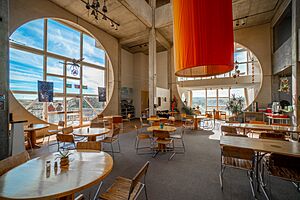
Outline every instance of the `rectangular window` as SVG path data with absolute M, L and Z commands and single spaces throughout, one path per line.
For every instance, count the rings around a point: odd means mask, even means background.
M 204 113 L 206 110 L 206 91 L 204 90 L 193 90 L 192 93 L 193 98 L 192 101 L 192 107 L 196 107 L 195 108 L 199 107 L 199 111 L 200 109 L 201 113 Z
M 67 94 L 80 94 L 80 82 L 79 80 L 71 79 L 67 79 L 66 86 L 66 90 Z
M 10 48 L 10 88 L 11 90 L 26 91 L 30 91 L 37 92 L 37 84 L 38 80 L 42 81 L 43 79 L 43 56 L 31 53 Z
M 59 77 L 51 76 L 47 76 L 47 81 L 49 82 L 53 82 L 54 92 L 55 93 L 63 93 L 64 91 L 63 92 L 64 86 L 64 81 L 63 81 L 64 79 Z
M 84 66 L 83 69 L 83 94 L 90 94 L 97 95 L 98 93 L 98 87 L 104 87 L 105 85 L 105 71 L 103 70 L 91 67 Z
M 64 61 L 49 57 L 47 57 L 47 73 L 59 75 L 63 75 L 64 71 L 64 65 L 63 63 Z
M 93 38 L 85 34 L 83 34 L 83 57 L 85 62 L 88 62 L 97 65 L 101 65 L 99 66 L 105 67 L 105 52 L 100 47 L 96 47 L 96 40 Z
M 80 57 L 80 32 L 73 29 L 54 20 L 50 19 L 48 19 L 48 51 L 52 53 L 57 54 L 71 58 L 79 59 Z
M 210 89 L 212 90 L 208 89 L 207 90 L 207 97 L 216 97 L 217 95 L 217 90 L 215 89 Z

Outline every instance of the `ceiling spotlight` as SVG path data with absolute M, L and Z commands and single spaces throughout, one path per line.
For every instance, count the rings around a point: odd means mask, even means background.
M 239 24 L 239 20 L 236 20 L 236 26 L 237 26 L 241 25 Z
M 246 23 L 246 21 L 244 17 L 242 20 L 241 18 L 241 24 L 243 27 Z
M 103 20 L 107 20 L 107 18 L 104 14 L 102 18 Z
M 102 10 L 105 14 L 107 11 L 108 11 L 106 5 L 106 0 L 104 0 L 104 4 Z
M 86 9 L 90 10 L 88 9 L 90 9 L 90 5 L 88 4 L 86 4 Z
M 111 26 L 113 29 L 114 25 L 114 24 L 111 20 L 110 24 L 111 22 Z
M 95 11 L 93 10 L 92 9 L 91 15 L 95 15 Z
M 115 25 L 115 30 L 118 30 L 118 25 Z

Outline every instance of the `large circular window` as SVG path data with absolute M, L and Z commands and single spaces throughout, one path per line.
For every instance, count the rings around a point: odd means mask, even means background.
M 71 24 L 55 19 L 39 19 L 27 23 L 18 28 L 10 37 L 10 89 L 18 101 L 30 112 L 37 117 L 50 123 L 57 123 L 64 120 L 66 124 L 75 126 L 85 124 L 91 120 L 104 109 L 107 100 L 106 93 L 106 87 L 107 83 L 106 76 L 107 69 L 109 66 L 106 52 L 100 46 L 92 36 L 85 32 L 76 28 Z M 47 99 L 40 98 L 43 93 L 47 93 Z
M 235 43 L 235 51 L 234 56 L 235 62 L 235 66 L 234 70 L 228 73 L 220 75 L 202 78 L 178 78 L 178 90 L 183 102 L 188 106 L 196 108 L 196 107 L 203 112 L 216 110 L 229 112 L 226 109 L 226 104 L 232 96 L 241 97 L 244 101 L 244 108 L 248 107 L 253 102 L 260 91 L 262 79 L 262 71 L 261 66 L 256 56 L 247 48 L 239 44 Z

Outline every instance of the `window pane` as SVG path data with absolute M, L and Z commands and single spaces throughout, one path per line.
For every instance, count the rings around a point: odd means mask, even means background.
M 97 95 L 98 93 L 98 87 L 104 87 L 105 85 L 105 79 L 104 75 L 105 71 L 103 70 L 98 69 L 90 67 L 84 66 L 83 71 L 83 86 L 87 86 L 87 89 L 83 88 L 83 94 L 93 94 Z
M 36 94 L 14 94 L 15 98 L 19 101 L 24 108 L 35 116 L 40 119 L 43 119 L 43 104 L 42 102 L 38 102 L 38 95 Z
M 105 67 L 105 52 L 101 49 L 95 46 L 96 44 L 96 40 L 93 38 L 85 34 L 83 36 L 83 53 L 84 61 Z
M 239 75 L 241 76 L 247 75 L 247 64 L 246 63 L 244 64 L 239 64 L 238 67 L 238 71 L 239 69 L 241 74 Z M 245 74 L 242 74 L 243 73 Z
M 70 112 L 75 111 L 79 111 L 79 109 L 80 99 L 75 97 L 68 97 L 67 100 L 67 111 Z
M 207 106 L 217 106 L 217 99 L 215 98 L 207 98 Z
M 244 97 L 244 88 L 234 88 L 236 89 L 231 89 L 230 92 L 231 93 L 230 97 L 232 97 L 232 95 L 236 95 L 234 96 L 239 97 L 241 96 Z
M 216 89 L 210 90 L 208 88 L 207 93 L 207 97 L 216 97 L 217 95 L 217 90 Z
M 218 98 L 218 104 L 219 108 L 221 106 L 226 106 L 227 101 L 228 103 L 229 98 Z
M 193 90 L 192 93 L 193 97 L 192 102 L 192 107 L 193 107 L 197 108 L 199 105 L 199 110 L 203 113 L 205 112 L 206 108 L 206 91 L 204 90 Z
M 67 83 L 66 88 L 68 94 L 79 94 L 80 92 L 80 82 L 79 80 L 71 79 L 67 79 Z
M 48 104 L 48 122 L 51 123 L 57 124 L 60 121 L 64 121 L 64 102 L 63 97 L 54 97 L 52 102 Z
M 83 100 L 83 121 L 89 121 L 96 117 L 97 114 L 103 111 L 104 107 L 105 107 L 105 103 L 103 102 L 99 102 L 98 97 L 99 96 L 85 96 Z
M 218 89 L 218 97 L 229 97 L 229 89 Z
M 37 55 L 35 54 L 22 51 L 11 48 L 10 51 L 10 89 L 12 90 L 29 91 L 33 91 L 37 92 L 37 81 L 39 80 L 43 80 L 43 56 Z
M 77 31 L 52 19 L 48 19 L 48 51 L 53 53 L 62 55 L 71 58 L 79 59 L 80 57 L 80 32 Z
M 64 68 L 64 64 L 61 63 L 64 61 L 60 60 L 54 58 L 48 57 L 47 60 L 47 73 L 49 73 L 59 75 L 63 75 Z
M 63 93 L 64 85 L 63 78 L 52 76 L 47 76 L 47 81 L 52 82 L 53 82 L 54 88 L 54 93 Z
M 40 19 L 32 21 L 31 21 L 25 24 L 20 27 L 11 35 L 10 40 L 15 43 L 31 47 L 39 49 L 43 49 L 44 43 L 43 37 L 44 33 L 44 19 Z
M 241 62 L 247 62 L 247 51 L 238 51 L 234 53 L 234 61 Z

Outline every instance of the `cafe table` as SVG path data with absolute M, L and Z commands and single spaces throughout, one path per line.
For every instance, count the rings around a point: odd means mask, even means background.
M 159 126 L 150 126 L 152 127 L 148 127 L 147 130 L 148 132 L 152 132 L 156 130 L 161 131 L 173 132 L 176 131 L 176 127 L 172 126 L 163 126 L 163 128 L 162 128 Z
M 149 121 L 154 122 L 158 122 L 162 120 L 167 120 L 167 118 L 161 117 L 151 117 L 146 119 Z
M 39 148 L 41 147 L 36 144 L 36 131 L 48 128 L 49 126 L 49 124 L 31 124 L 33 125 L 29 125 L 24 127 L 24 131 L 28 133 L 28 136 L 31 142 L 33 148 Z
M 221 137 L 220 142 L 220 146 L 229 146 L 241 148 L 251 149 L 255 151 L 256 153 L 256 174 L 257 186 L 257 190 L 259 190 L 259 181 L 258 170 L 259 162 L 262 158 L 260 153 L 265 153 L 261 155 L 265 155 L 267 153 L 275 153 L 283 155 L 291 156 L 296 157 L 300 157 L 300 143 L 298 142 L 292 142 L 277 140 L 265 139 L 261 139 L 244 137 L 222 136 Z
M 68 169 L 61 169 L 59 165 L 56 171 L 54 168 L 54 163 L 57 153 L 45 155 L 28 161 L 0 176 L 0 199 L 74 199 L 74 194 L 98 184 L 112 171 L 113 165 L 113 160 L 111 156 L 104 152 L 83 152 L 71 151 L 70 160 L 70 164 Z M 51 161 L 50 173 L 46 173 L 46 161 Z M 57 159 L 57 160 L 59 164 L 59 159 Z
M 99 136 L 104 135 L 109 133 L 111 129 L 105 128 L 93 128 L 83 127 L 85 128 L 74 129 L 73 134 L 75 136 L 83 137 L 87 137 L 88 139 L 88 141 L 96 141 L 96 137 Z
M 208 118 L 204 115 L 196 115 L 198 116 L 194 116 L 194 130 L 201 130 L 199 127 L 199 121 L 200 123 L 202 119 L 205 119 Z

